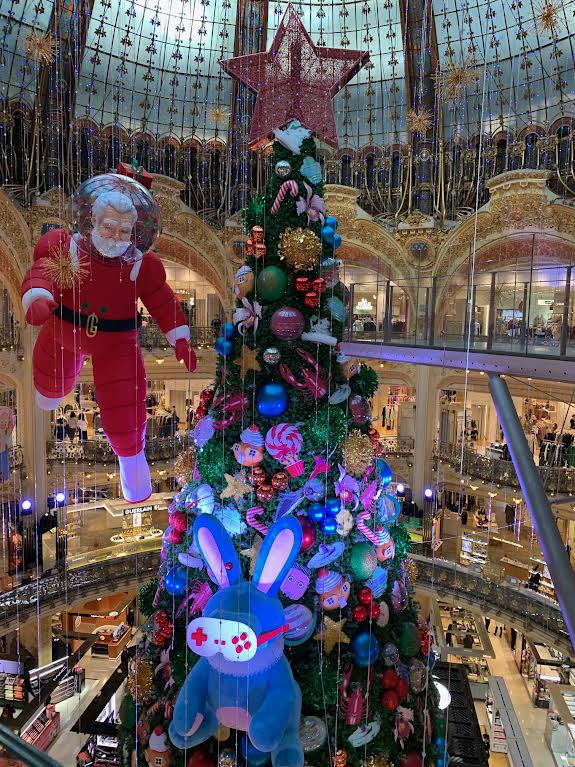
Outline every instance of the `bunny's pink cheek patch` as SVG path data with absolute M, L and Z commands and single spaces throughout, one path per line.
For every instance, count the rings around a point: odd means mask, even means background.
M 188 732 L 186 733 L 186 737 L 188 737 L 192 735 L 197 731 L 201 724 L 204 718 L 203 714 L 198 713 L 192 726 Z
M 251 718 L 249 712 L 244 709 L 237 707 L 222 707 L 217 709 L 216 714 L 218 720 L 221 724 L 237 730 L 244 731 L 248 731 Z

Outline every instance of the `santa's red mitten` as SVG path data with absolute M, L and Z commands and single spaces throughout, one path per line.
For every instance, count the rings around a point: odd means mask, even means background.
M 180 361 L 183 361 L 187 369 L 191 374 L 195 371 L 197 364 L 197 358 L 194 350 L 186 339 L 178 339 L 175 344 L 174 349 L 176 358 Z
M 42 325 L 52 314 L 54 309 L 59 305 L 54 301 L 45 297 L 39 297 L 30 304 L 26 313 L 26 322 L 31 325 L 38 326 Z

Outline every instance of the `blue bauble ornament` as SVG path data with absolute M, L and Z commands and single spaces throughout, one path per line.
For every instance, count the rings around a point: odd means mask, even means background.
M 232 353 L 234 345 L 232 341 L 220 336 L 215 342 L 214 347 L 217 353 L 225 357 Z
M 289 399 L 286 387 L 282 382 L 265 384 L 260 390 L 257 397 L 257 408 L 259 413 L 264 417 L 273 418 L 279 416 L 286 411 L 289 405 Z
M 333 246 L 334 250 L 339 248 L 342 244 L 342 239 L 340 235 L 336 233 L 334 236 L 333 241 Z
M 325 225 L 327 226 L 322 227 L 321 234 L 322 239 L 329 244 L 332 244 L 335 236 L 335 231 L 332 227 Z
M 337 229 L 338 225 L 338 221 L 336 217 L 332 216 L 328 216 L 325 220 L 325 227 L 329 227 L 335 231 Z
M 427 666 L 430 670 L 433 670 L 436 660 L 436 656 L 433 650 L 431 650 L 427 656 L 425 658 L 425 662 Z
M 334 535 L 337 531 L 337 522 L 335 518 L 327 516 L 329 517 L 324 518 L 320 525 L 322 532 L 327 535 Z
M 446 741 L 445 743 L 445 738 L 441 736 L 437 736 L 434 740 L 434 743 L 440 752 L 444 752 Z
M 326 512 L 325 508 L 322 503 L 314 502 L 308 507 L 307 514 L 309 519 L 316 523 L 320 523 L 324 520 Z
M 236 330 L 234 324 L 230 322 L 226 322 L 222 327 L 221 334 L 224 338 L 228 340 L 232 340 L 235 336 Z
M 379 643 L 375 636 L 367 630 L 362 630 L 355 634 L 350 643 L 350 647 L 355 664 L 360 667 L 366 667 L 374 663 L 378 656 L 380 648 Z
M 445 767 L 445 761 L 443 757 L 437 757 L 435 761 L 435 767 Z
M 391 483 L 392 477 L 392 470 L 388 463 L 381 458 L 376 458 L 375 465 L 376 471 L 379 478 L 381 484 L 385 487 Z
M 325 507 L 327 515 L 331 517 L 336 517 L 341 510 L 341 502 L 339 498 L 333 497 L 328 497 L 325 502 Z
M 244 736 L 240 742 L 240 752 L 248 767 L 264 767 L 264 765 L 268 764 L 270 760 L 270 753 L 260 751 L 254 747 L 248 737 Z
M 178 565 L 171 568 L 167 573 L 165 577 L 165 588 L 168 593 L 173 596 L 182 596 L 186 591 L 188 575 L 188 571 L 186 567 Z

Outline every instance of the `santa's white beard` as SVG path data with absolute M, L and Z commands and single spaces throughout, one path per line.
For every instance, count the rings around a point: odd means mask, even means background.
M 104 238 L 99 235 L 97 228 L 93 228 L 91 235 L 91 239 L 93 244 L 96 248 L 103 256 L 111 258 L 117 258 L 122 256 L 130 246 L 130 242 L 119 241 L 109 238 Z

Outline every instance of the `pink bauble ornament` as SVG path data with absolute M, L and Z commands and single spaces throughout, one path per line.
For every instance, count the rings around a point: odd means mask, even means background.
M 364 398 L 359 395 L 352 395 L 349 400 L 351 416 L 354 424 L 359 425 L 365 425 L 371 421 L 371 412 L 369 404 Z
M 400 762 L 400 767 L 423 767 L 423 762 L 422 757 L 414 752 L 403 755 Z
M 288 341 L 299 339 L 305 327 L 305 321 L 301 312 L 297 309 L 287 306 L 276 310 L 272 315 L 270 324 L 270 328 L 273 334 L 281 340 Z

